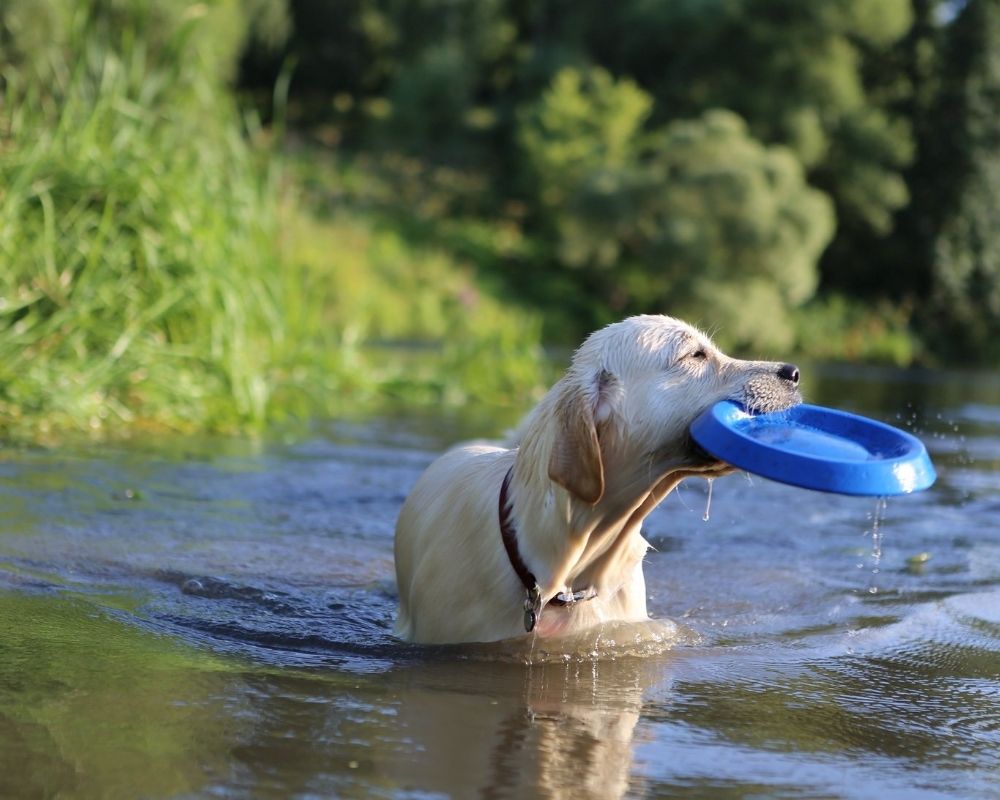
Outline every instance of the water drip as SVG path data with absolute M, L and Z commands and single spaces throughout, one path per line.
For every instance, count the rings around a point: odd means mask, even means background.
M 705 510 L 703 516 L 703 521 L 708 522 L 710 518 L 711 505 L 712 501 L 712 495 L 714 482 L 714 478 L 707 478 L 708 487 Z
M 872 567 L 871 571 L 872 579 L 868 589 L 870 594 L 878 594 L 877 578 L 880 573 L 880 564 L 882 555 L 883 533 L 882 527 L 884 522 L 887 505 L 887 499 L 879 496 L 876 500 L 875 510 L 872 515 L 872 525 L 871 529 L 872 541 Z

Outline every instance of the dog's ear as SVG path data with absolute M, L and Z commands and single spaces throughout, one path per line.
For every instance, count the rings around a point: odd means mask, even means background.
M 583 501 L 592 505 L 600 500 L 604 492 L 604 470 L 597 425 L 606 421 L 612 413 L 612 407 L 618 388 L 616 377 L 603 370 L 587 390 L 577 387 L 567 392 L 556 411 L 557 430 L 548 466 L 549 478 Z

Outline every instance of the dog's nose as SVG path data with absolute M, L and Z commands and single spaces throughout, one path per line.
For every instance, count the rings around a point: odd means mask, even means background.
M 778 377 L 788 381 L 795 385 L 799 383 L 800 373 L 798 367 L 792 364 L 785 363 L 779 368 L 777 372 Z

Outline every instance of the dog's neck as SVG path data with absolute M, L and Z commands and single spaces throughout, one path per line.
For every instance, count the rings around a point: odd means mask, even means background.
M 534 629 L 543 605 L 565 606 L 596 598 L 596 591 L 592 589 L 573 591 L 560 591 L 551 596 L 544 594 L 537 578 L 521 556 L 516 525 L 513 520 L 509 491 L 514 469 L 512 465 L 506 474 L 500 490 L 498 506 L 498 515 L 501 538 L 510 564 L 525 589 L 524 614 L 525 631 L 530 632 Z
M 641 474 L 632 475 L 616 465 L 609 471 L 604 496 L 598 503 L 591 505 L 580 501 L 548 478 L 547 474 L 533 474 L 540 460 L 526 452 L 515 461 L 510 491 L 512 514 L 519 531 L 518 544 L 522 558 L 537 578 L 543 599 L 562 593 L 596 592 L 598 596 L 609 596 L 618 591 L 641 561 L 648 547 L 640 532 L 643 520 L 681 480 L 699 471 L 684 468 L 680 461 L 646 465 Z M 531 442 L 521 446 L 530 448 Z
M 643 520 L 683 479 L 695 475 L 710 477 L 731 470 L 715 462 L 702 462 L 683 441 L 651 453 L 637 449 L 648 443 L 632 443 L 614 419 L 604 422 L 598 431 L 603 460 L 604 493 L 596 503 L 586 503 L 549 477 L 549 464 L 557 433 L 549 421 L 554 416 L 549 404 L 560 402 L 562 397 L 555 389 L 542 402 L 525 427 L 513 467 L 510 494 L 513 521 L 517 527 L 519 553 L 537 579 L 543 598 L 550 598 L 561 592 L 572 593 L 592 590 L 605 599 L 619 590 L 640 566 L 649 546 L 640 534 Z

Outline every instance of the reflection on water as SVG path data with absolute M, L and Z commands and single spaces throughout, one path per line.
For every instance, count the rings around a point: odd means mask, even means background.
M 0 796 L 14 798 L 66 796 L 98 797 L 171 796 L 203 786 L 206 771 L 225 772 L 227 755 L 217 745 L 228 727 L 229 709 L 220 694 L 227 684 L 231 666 L 207 653 L 194 652 L 175 641 L 145 634 L 134 626 L 116 621 L 112 612 L 95 613 L 95 605 L 66 596 L 45 596 L 34 587 L 23 593 L 7 592 L 0 600 Z
M 806 397 L 901 424 L 925 438 L 940 472 L 939 484 L 929 492 L 891 500 L 873 513 L 871 499 L 823 495 L 738 475 L 716 482 L 708 516 L 706 483 L 687 483 L 650 518 L 646 530 L 655 548 L 646 565 L 649 606 L 659 621 L 638 628 L 610 627 L 562 646 L 530 639 L 478 648 L 423 648 L 401 644 L 391 634 L 395 605 L 391 537 L 395 516 L 409 487 L 436 450 L 467 432 L 458 421 L 431 432 L 410 420 L 363 427 L 327 425 L 302 444 L 257 446 L 176 441 L 102 450 L 0 452 L 0 797 L 582 797 L 665 796 L 994 797 L 1000 766 L 1000 481 L 1000 381 L 919 374 L 836 371 L 815 376 Z

